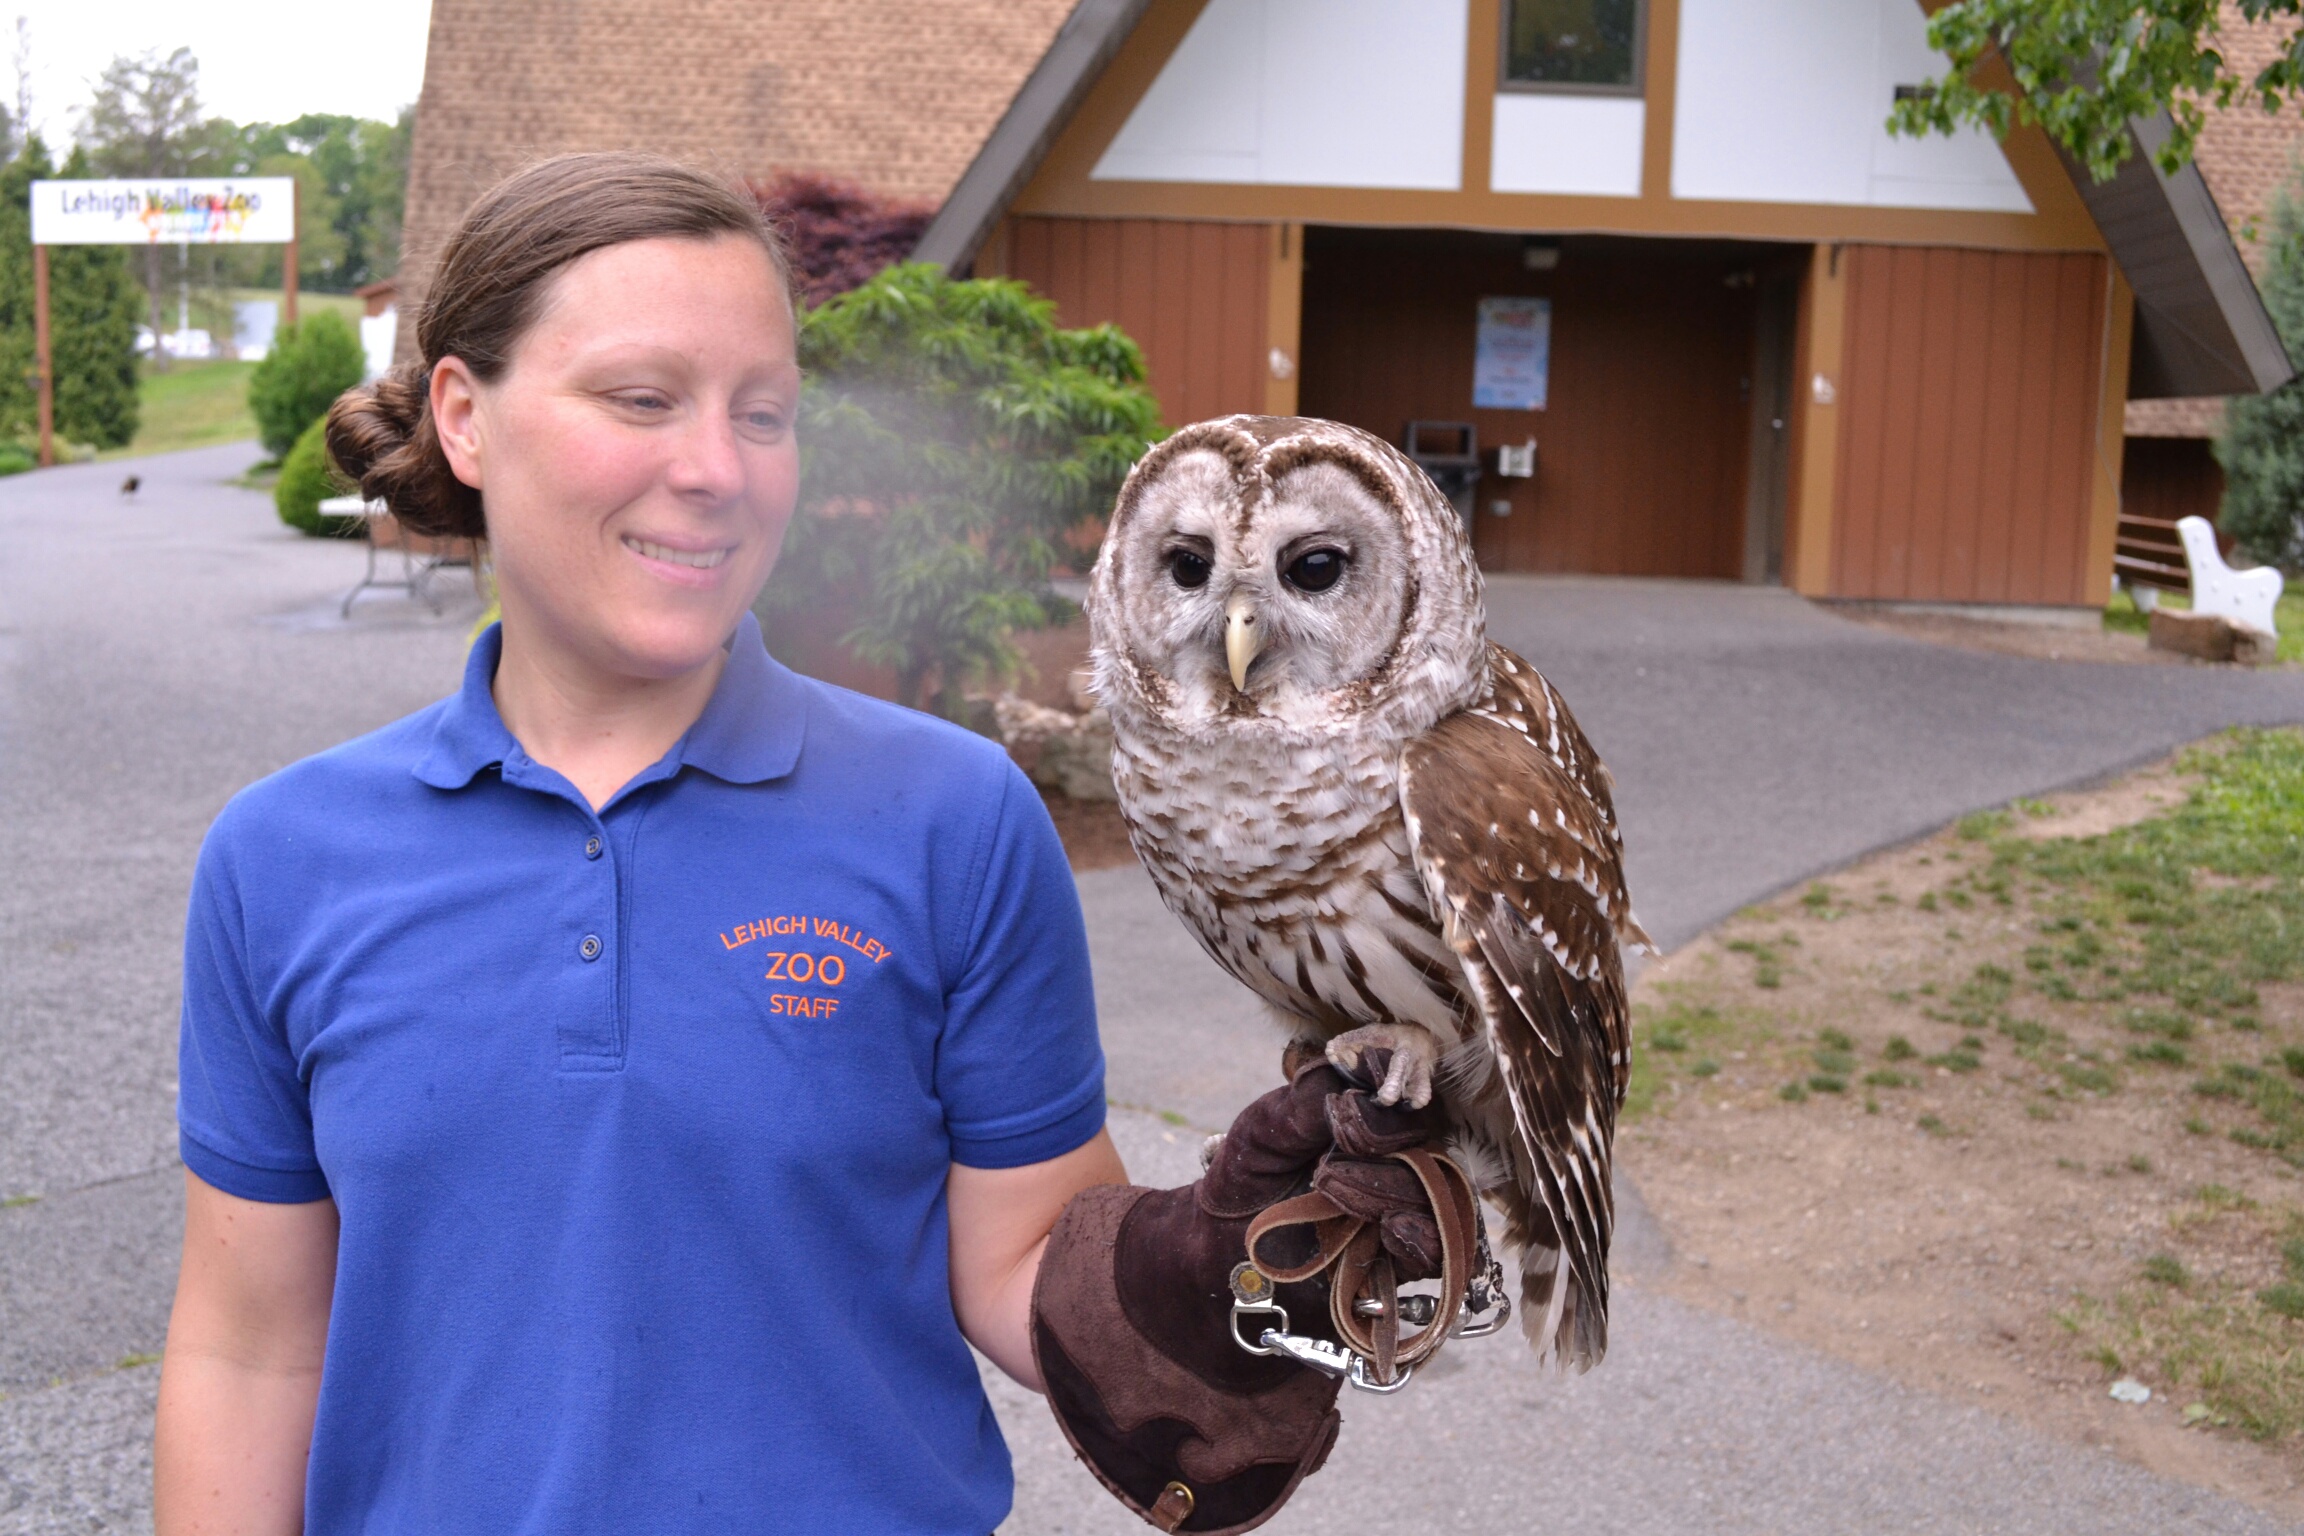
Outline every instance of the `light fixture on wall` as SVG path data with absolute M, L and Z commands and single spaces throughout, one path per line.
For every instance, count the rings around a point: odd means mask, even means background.
M 1558 268 L 1561 255 L 1561 246 L 1558 240 L 1538 237 L 1529 237 L 1523 241 L 1521 254 L 1525 270 L 1547 272 Z

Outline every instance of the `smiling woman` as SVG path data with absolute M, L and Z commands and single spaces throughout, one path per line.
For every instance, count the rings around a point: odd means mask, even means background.
M 696 172 L 642 155 L 581 155 L 542 163 L 488 193 L 446 247 L 417 323 L 420 357 L 332 411 L 328 442 L 341 467 L 417 532 L 487 540 L 502 604 L 453 698 L 248 788 L 220 816 L 201 853 L 187 933 L 179 1129 L 188 1178 L 185 1255 L 163 1372 L 155 1457 L 158 1531 L 783 1528 L 974 1533 L 1002 1522 L 1011 1478 L 968 1344 L 1036 1386 L 1027 1321 L 1041 1250 L 1075 1193 L 1122 1176 L 1103 1126 L 1102 1068 L 1078 901 L 1041 801 L 996 747 L 944 723 L 812 683 L 772 661 L 747 610 L 773 567 L 797 493 L 795 326 L 783 253 L 749 196 Z M 818 1306 L 827 1274 L 861 1278 L 870 1306 Z

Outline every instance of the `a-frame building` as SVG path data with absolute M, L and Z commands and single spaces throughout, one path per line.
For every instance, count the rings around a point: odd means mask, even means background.
M 1893 100 L 1939 71 L 1918 0 L 1082 0 L 949 196 L 920 253 L 952 266 L 1031 279 L 1074 325 L 1115 320 L 1141 341 L 1171 422 L 1236 411 L 1302 412 L 1350 421 L 1398 442 L 1412 422 L 1470 423 L 1483 447 L 1537 443 L 1533 475 L 1485 474 L 1466 502 L 1489 568 L 1780 580 L 1811 596 L 1993 605 L 2100 605 L 2107 596 L 2120 491 L 2123 409 L 2131 399 L 2258 392 L 2289 377 L 2287 358 L 2198 173 L 2162 177 L 2140 158 L 2100 187 L 2035 132 L 1912 141 L 1884 130 Z M 1549 345 L 1533 392 L 1524 373 L 1544 324 Z

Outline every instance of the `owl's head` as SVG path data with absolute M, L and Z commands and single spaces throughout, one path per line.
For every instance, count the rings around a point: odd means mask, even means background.
M 1418 468 L 1384 441 L 1352 427 L 1314 419 L 1235 416 L 1188 426 L 1148 452 L 1122 487 L 1087 599 L 1099 692 L 1119 725 L 1138 712 L 1187 733 L 1256 722 L 1304 733 L 1368 725 L 1372 714 L 1403 734 L 1421 729 L 1466 701 L 1477 685 L 1485 644 L 1480 578 L 1459 516 Z

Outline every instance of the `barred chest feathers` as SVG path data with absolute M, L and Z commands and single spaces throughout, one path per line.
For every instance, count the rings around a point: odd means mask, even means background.
M 1158 739 L 1167 733 L 1130 731 L 1115 720 L 1114 773 L 1134 845 L 1165 900 L 1220 965 L 1280 1010 L 1333 1034 L 1362 1024 L 1414 1022 L 1452 1043 L 1465 1035 L 1469 1008 L 1455 964 L 1413 865 L 1399 800 L 1397 743 L 1351 739 L 1308 743 L 1241 731 L 1198 743 Z M 1287 786 L 1281 792 L 1245 792 L 1251 786 Z

